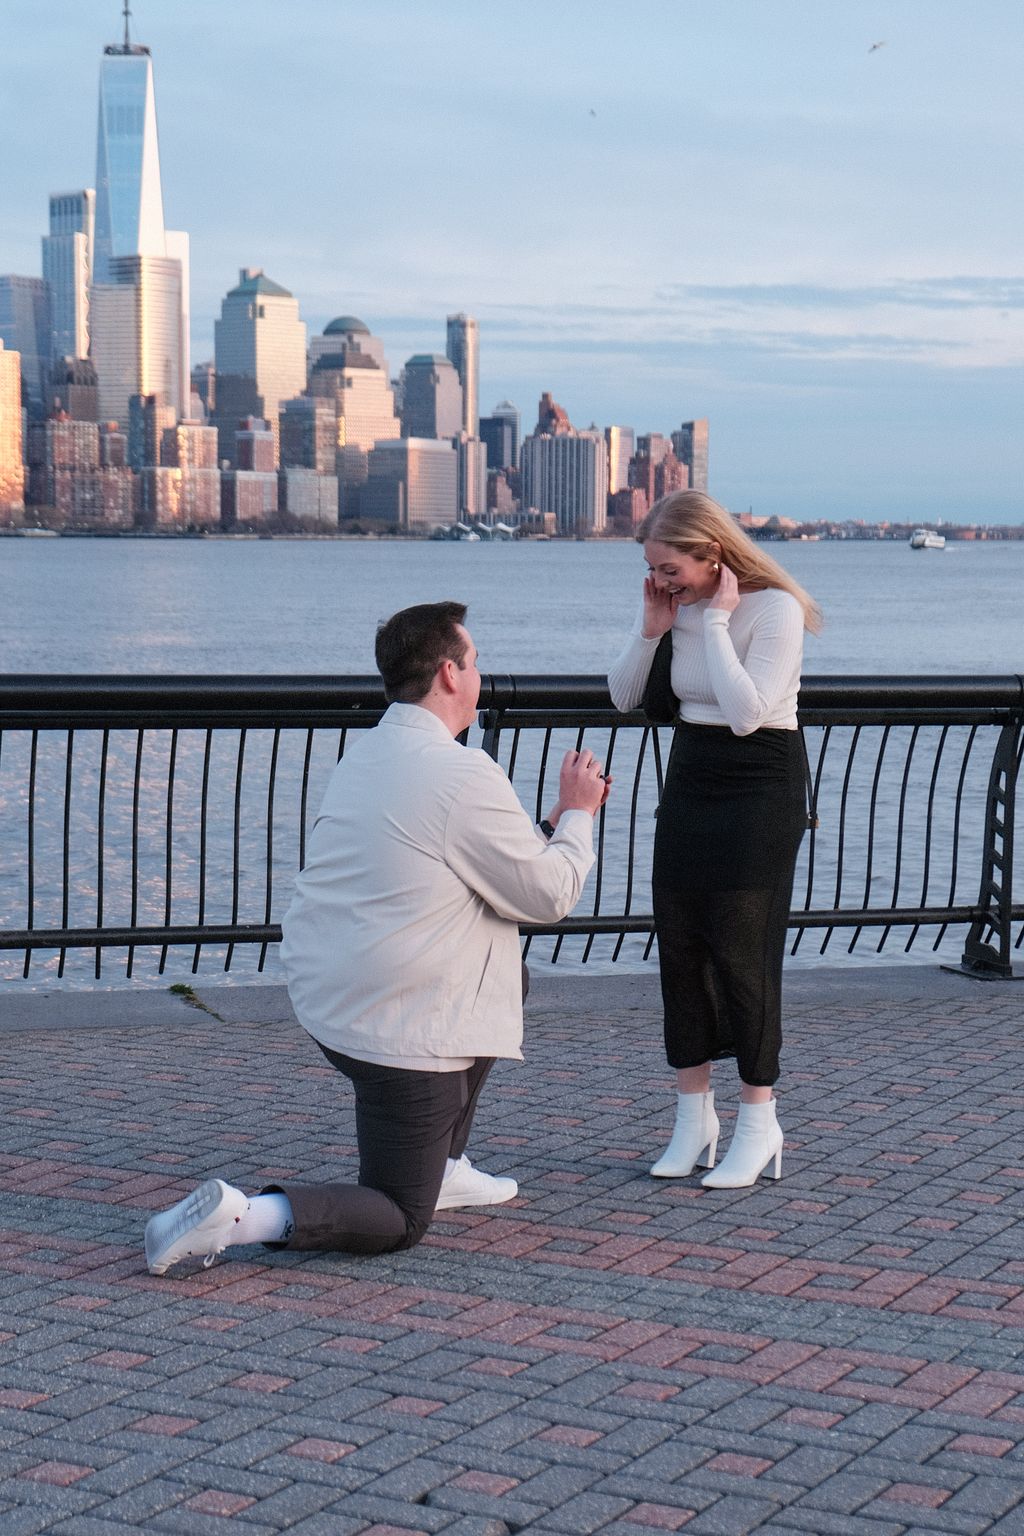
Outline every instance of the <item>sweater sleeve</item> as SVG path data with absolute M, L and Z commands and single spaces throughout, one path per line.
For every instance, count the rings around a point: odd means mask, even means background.
M 797 602 L 784 593 L 786 600 L 773 604 L 756 620 L 743 663 L 739 661 L 729 629 L 729 612 L 708 607 L 703 615 L 705 648 L 712 687 L 719 706 L 734 734 L 744 736 L 757 730 L 789 688 L 794 672 L 799 675 L 803 642 L 803 615 Z
M 608 678 L 609 690 L 615 707 L 623 712 L 628 712 L 638 707 L 641 701 L 660 638 L 645 639 L 642 633 L 643 606 L 625 647 L 609 671 Z

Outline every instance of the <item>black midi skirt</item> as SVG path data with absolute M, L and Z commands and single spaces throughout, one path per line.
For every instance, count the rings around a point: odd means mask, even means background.
M 676 728 L 657 820 L 654 855 L 654 905 L 665 1016 L 665 1041 L 669 1064 L 688 1068 L 720 1057 L 736 1056 L 742 1080 L 758 1087 L 777 1080 L 781 1030 L 782 964 L 796 857 L 807 822 L 805 759 L 799 732 L 767 728 L 739 738 L 726 727 L 683 724 Z

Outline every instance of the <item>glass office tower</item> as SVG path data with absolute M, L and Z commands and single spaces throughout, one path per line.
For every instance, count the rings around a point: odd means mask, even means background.
M 92 357 L 97 370 L 102 410 L 125 425 L 128 400 L 132 394 L 160 393 L 179 417 L 189 414 L 190 384 L 188 329 L 188 246 L 185 234 L 165 230 L 152 64 L 148 48 L 130 43 L 126 27 L 124 44 L 106 47 L 101 67 L 97 146 L 96 203 L 90 326 Z
M 95 193 L 91 188 L 52 195 L 49 200 L 49 234 L 42 239 L 43 276 L 50 297 L 51 358 L 56 361 L 68 357 L 82 359 L 88 356 L 88 296 L 92 273 L 92 254 L 95 218 Z
M 478 385 L 479 367 L 479 331 L 476 319 L 464 313 L 447 316 L 447 334 L 446 355 L 456 369 L 462 389 L 462 430 L 471 438 L 477 438 L 479 429 Z
M 107 48 L 101 66 L 98 122 L 94 278 L 97 283 L 110 282 L 110 261 L 116 257 L 142 255 L 165 257 L 166 247 L 152 63 L 148 49 L 128 44 L 128 51 Z

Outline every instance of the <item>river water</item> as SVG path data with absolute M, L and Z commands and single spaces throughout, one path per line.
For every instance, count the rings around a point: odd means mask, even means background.
M 416 543 L 404 541 L 0 539 L 0 634 L 7 673 L 372 673 L 373 630 L 380 619 L 408 603 L 452 597 L 466 602 L 483 672 L 603 674 L 635 616 L 644 568 L 640 548 L 630 543 Z M 819 600 L 827 617 L 823 635 L 807 639 L 807 674 L 1024 673 L 1024 543 L 949 545 L 944 552 L 912 552 L 904 543 L 807 543 L 772 545 L 772 552 Z M 174 841 L 174 919 L 192 921 L 199 878 L 195 836 L 202 769 L 201 733 L 183 733 L 175 745 L 164 732 L 148 740 L 141 782 L 139 922 L 164 920 L 166 845 Z M 880 796 L 882 812 L 901 815 L 911 835 L 932 800 L 937 840 L 923 878 L 942 891 L 964 741 L 920 738 L 902 810 L 891 765 L 906 743 L 884 743 L 877 733 L 858 747 L 859 796 L 866 801 L 879 751 L 888 755 Z M 840 872 L 835 845 L 838 805 L 827 796 L 815 860 L 813 905 L 829 906 L 841 876 L 844 900 L 884 906 L 898 882 L 901 902 L 913 904 L 922 860 L 878 848 L 873 872 L 850 860 Z M 28 738 L 8 732 L 0 766 L 0 924 L 24 925 Z M 45 794 L 36 823 L 35 927 L 59 925 L 65 741 L 55 733 L 43 733 L 36 771 Z M 96 799 L 100 769 L 94 741 L 78 733 L 70 830 L 70 921 L 86 927 L 95 921 L 97 876 Z M 114 733 L 106 774 L 110 797 L 104 834 L 104 916 L 127 920 L 133 734 Z M 244 918 L 262 919 L 269 733 L 251 733 L 247 745 L 240 886 Z M 215 748 L 209 858 L 211 920 L 230 916 L 230 836 L 235 746 L 224 737 Z M 276 878 L 272 911 L 279 917 L 296 860 L 294 787 L 302 777 L 294 743 L 281 752 L 274 834 Z M 137 953 L 136 979 L 151 986 L 190 978 L 191 952 L 172 951 L 161 976 L 158 952 Z M 648 764 L 641 790 L 635 910 L 646 910 L 652 777 Z M 978 849 L 969 832 L 960 853 L 962 900 L 976 896 Z M 310 812 L 314 809 L 337 746 L 324 741 L 313 764 Z M 963 802 L 976 828 L 985 779 L 972 760 Z M 609 815 L 606 896 L 626 879 Z M 633 748 L 620 736 L 616 774 L 624 809 Z M 77 985 L 91 984 L 92 955 L 69 955 L 67 973 Z M 39 954 L 27 985 L 52 985 L 57 959 Z M 254 980 L 256 951 L 239 949 L 230 978 Z M 168 835 L 167 762 L 176 750 L 173 838 Z M 20 986 L 21 957 L 0 956 L 0 977 Z M 99 985 L 123 983 L 124 958 L 111 956 Z M 841 777 L 844 745 L 834 741 L 825 785 Z M 821 936 L 803 940 L 794 964 L 815 963 Z M 203 952 L 202 978 L 222 974 L 223 952 Z M 643 964 L 639 941 L 628 941 L 617 964 Z M 826 952 L 830 964 L 846 959 L 846 940 L 841 934 Z M 929 940 L 917 944 L 907 960 L 934 963 Z M 877 938 L 868 934 L 850 960 L 869 961 Z M 949 935 L 939 957 L 957 959 L 962 933 Z M 515 779 L 524 795 L 532 784 L 522 759 Z M 611 963 L 607 943 L 589 962 L 600 969 Z M 902 958 L 902 940 L 894 936 L 885 957 Z M 535 952 L 541 964 L 552 946 L 543 940 Z M 266 975 L 279 976 L 271 949 Z
M 636 612 L 644 566 L 639 546 L 626 542 L 463 543 L 387 541 L 4 538 L 0 540 L 0 637 L 5 672 L 233 673 L 373 673 L 373 632 L 379 619 L 410 603 L 450 598 L 466 601 L 483 672 L 605 672 Z M 950 544 L 943 552 L 911 551 L 904 543 L 858 542 L 772 544 L 771 551 L 820 601 L 827 619 L 822 636 L 808 639 L 804 671 L 811 673 L 995 673 L 1024 671 L 1024 542 Z

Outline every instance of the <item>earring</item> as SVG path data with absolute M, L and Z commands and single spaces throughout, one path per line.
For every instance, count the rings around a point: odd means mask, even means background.
M 713 573 L 717 574 L 720 570 L 720 566 L 719 562 L 712 562 L 711 568 Z

